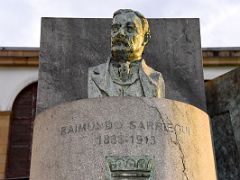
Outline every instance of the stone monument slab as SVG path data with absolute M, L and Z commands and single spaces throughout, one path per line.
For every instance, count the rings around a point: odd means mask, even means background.
M 215 168 L 208 115 L 199 109 L 191 105 L 171 100 L 156 98 L 116 97 L 110 97 L 108 98 L 99 98 L 85 99 L 59 105 L 43 112 L 38 115 L 35 121 L 32 151 L 31 174 L 29 179 L 34 180 L 50 179 L 53 180 L 77 180 L 104 179 L 108 180 L 127 179 L 166 180 L 200 180 L 205 179 L 212 180 L 216 180 Z
M 72 18 L 43 18 L 42 23 L 40 53 L 40 59 L 38 88 L 37 111 L 38 113 L 46 109 L 58 104 L 84 98 L 87 98 L 87 84 L 88 68 L 106 62 L 110 54 L 110 30 L 112 19 Z M 149 19 L 151 34 L 151 39 L 145 50 L 143 57 L 148 65 L 152 67 L 156 70 L 162 73 L 166 88 L 166 98 L 177 100 L 191 104 L 205 111 L 205 97 L 203 77 L 201 47 L 200 38 L 199 19 L 187 19 Z
M 205 87 L 206 85 L 207 108 L 209 116 L 211 117 L 211 121 L 213 129 L 213 136 L 214 144 L 216 155 L 216 161 L 218 172 L 218 176 L 219 180 L 223 180 L 227 179 L 231 180 L 240 179 L 240 122 L 240 68 L 238 68 L 213 80 L 206 82 Z

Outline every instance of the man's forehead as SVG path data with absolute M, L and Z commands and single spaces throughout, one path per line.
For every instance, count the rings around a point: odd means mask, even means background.
M 128 22 L 133 22 L 138 23 L 140 22 L 141 24 L 141 21 L 139 17 L 133 12 L 126 12 L 128 13 L 123 13 L 115 15 L 113 19 L 113 23 Z

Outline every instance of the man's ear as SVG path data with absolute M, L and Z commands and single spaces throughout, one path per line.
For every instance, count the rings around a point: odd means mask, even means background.
M 147 45 L 151 37 L 149 32 L 147 32 L 144 36 L 144 40 L 142 45 L 145 45 L 143 46 Z

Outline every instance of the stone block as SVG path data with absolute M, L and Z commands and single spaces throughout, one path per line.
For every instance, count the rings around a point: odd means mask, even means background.
M 0 112 L 0 127 L 5 128 L 9 129 L 7 128 L 9 128 L 10 120 L 10 112 Z
M 233 127 L 231 123 L 230 113 L 229 112 L 225 112 L 225 113 L 213 116 L 212 119 L 213 137 L 215 148 L 215 154 L 217 162 L 217 168 L 220 180 L 226 180 L 224 179 L 232 180 L 236 179 L 240 177 L 239 171 L 240 167 L 240 159 L 235 139 L 233 131 Z
M 0 163 L 0 177 L 1 177 L 1 174 L 5 174 L 5 163 Z M 1 178 L 0 179 L 1 179 Z
M 8 139 L 9 133 L 9 127 L 1 127 L 1 124 L 0 127 L 0 139 Z
M 48 108 L 61 103 L 81 99 L 87 98 L 87 75 L 88 68 L 105 62 L 110 55 L 110 39 L 111 19 L 73 18 L 43 18 L 42 23 L 40 53 L 40 59 L 38 88 L 37 111 L 38 113 Z M 151 34 L 152 38 L 146 48 L 143 57 L 148 65 L 161 72 L 165 81 L 166 87 L 166 98 L 185 102 L 193 105 L 203 110 L 206 110 L 202 63 L 202 59 L 200 38 L 199 19 L 149 19 Z
M 7 145 L 0 145 L 0 154 L 7 154 Z
M 8 141 L 8 136 L 2 136 L 4 137 L 0 137 L 0 145 L 6 145 L 7 147 Z
M 178 179 L 187 180 L 216 180 L 215 168 L 208 114 L 191 105 L 171 100 L 154 98 L 118 97 L 109 97 L 111 98 L 93 99 L 85 99 L 59 105 L 44 112 L 39 114 L 36 119 L 34 129 L 30 180 L 37 180 L 47 179 L 56 180 L 89 179 L 104 179 L 108 180 L 121 179 L 133 179 L 166 180 L 174 180 Z
M 4 154 L 0 154 L 0 163 L 4 164 L 5 162 L 6 164 L 6 156 L 8 155 Z
M 5 178 L 5 174 L 4 173 L 0 173 L 0 179 L 4 179 Z
M 240 177 L 240 120 L 240 68 L 238 68 L 213 80 L 209 81 L 205 84 L 206 88 L 207 105 L 207 109 L 210 116 L 213 129 L 213 136 L 216 158 L 218 173 L 218 178 L 221 180 L 227 179 L 232 180 L 239 179 Z

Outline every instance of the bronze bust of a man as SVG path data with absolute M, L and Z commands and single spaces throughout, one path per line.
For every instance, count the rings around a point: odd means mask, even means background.
M 139 12 L 128 9 L 120 9 L 114 13 L 111 30 L 111 56 L 107 62 L 94 67 L 90 67 L 88 71 L 88 98 L 111 96 L 125 96 L 148 97 L 159 97 L 157 98 L 165 97 L 165 85 L 161 73 L 156 71 L 147 65 L 142 57 L 143 51 L 149 40 L 150 36 L 149 24 L 146 18 L 141 14 Z

